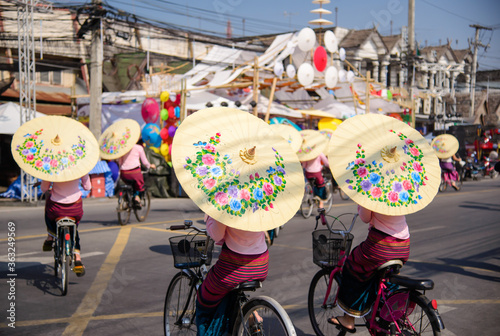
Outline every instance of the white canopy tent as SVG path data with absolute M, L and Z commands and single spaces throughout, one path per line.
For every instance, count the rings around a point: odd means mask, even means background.
M 0 134 L 13 135 L 16 131 L 21 125 L 21 112 L 19 104 L 10 102 L 0 105 Z M 45 114 L 35 111 L 35 118 L 45 116 Z

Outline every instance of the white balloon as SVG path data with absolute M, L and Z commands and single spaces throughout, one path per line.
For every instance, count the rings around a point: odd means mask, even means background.
M 307 27 L 302 29 L 299 33 L 298 38 L 298 45 L 301 51 L 310 51 L 314 46 L 316 42 L 316 36 L 314 32 L 311 28 Z
M 284 68 L 283 63 L 281 62 L 276 62 L 274 66 L 274 74 L 278 77 L 279 77 L 283 74 Z
M 344 48 L 340 48 L 339 53 L 340 60 L 343 61 L 346 59 L 346 53 Z
M 335 87 L 338 81 L 338 77 L 339 79 L 337 68 L 333 67 L 335 66 L 331 66 L 329 67 L 328 67 L 325 73 L 325 81 L 326 87 L 331 88 Z
M 355 75 L 353 71 L 351 70 L 350 69 L 347 73 L 347 76 L 346 77 L 348 82 L 351 83 L 354 81 Z
M 311 85 L 314 79 L 314 70 L 311 64 L 307 63 L 303 63 L 299 68 L 297 73 L 299 82 L 301 85 L 306 86 Z
M 347 80 L 347 73 L 344 69 L 340 69 L 338 73 L 339 81 L 342 82 L 346 82 Z
M 177 97 L 176 98 L 176 93 L 171 92 L 169 97 L 172 102 L 175 102 Z
M 337 52 L 338 50 L 338 41 L 334 33 L 330 30 L 329 30 L 325 32 L 324 39 L 325 46 L 328 51 L 332 53 Z
M 294 78 L 296 74 L 296 70 L 294 65 L 292 64 L 288 64 L 286 68 L 286 72 L 288 77 L 293 79 Z

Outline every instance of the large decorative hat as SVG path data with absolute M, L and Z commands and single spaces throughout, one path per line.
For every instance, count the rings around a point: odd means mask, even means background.
M 61 116 L 44 116 L 29 121 L 21 125 L 13 136 L 11 146 L 12 155 L 20 168 L 30 175 L 43 180 L 53 182 L 63 182 L 78 179 L 92 170 L 99 160 L 99 154 L 97 140 L 87 127 L 81 123 L 70 118 Z
M 431 145 L 435 152 L 438 158 L 442 159 L 446 159 L 451 157 L 458 151 L 459 147 L 459 143 L 457 138 L 450 134 L 442 134 L 437 136 L 432 140 Z
M 172 144 L 172 163 L 179 182 L 190 198 L 208 215 L 228 226 L 248 231 L 266 231 L 282 225 L 295 215 L 301 203 L 304 187 L 304 178 L 301 165 L 291 147 L 285 139 L 273 131 L 269 124 L 251 114 L 237 109 L 221 107 L 200 110 L 189 116 L 179 125 Z
M 334 178 L 342 189 L 352 200 L 366 208 L 379 213 L 389 215 L 404 215 L 416 212 L 429 204 L 437 193 L 441 178 L 441 171 L 438 159 L 433 150 L 419 132 L 406 124 L 391 117 L 377 114 L 367 114 L 353 117 L 348 119 L 338 126 L 329 149 L 328 159 Z
M 117 159 L 123 156 L 129 152 L 137 142 L 139 140 L 141 132 L 140 126 L 138 122 L 132 119 L 122 119 L 115 122 L 106 129 L 101 135 L 99 139 L 99 153 L 102 159 L 109 160 Z
M 271 128 L 278 134 L 284 138 L 290 145 L 291 146 L 293 151 L 296 152 L 299 150 L 302 143 L 302 137 L 298 130 L 292 126 L 291 125 L 283 124 L 270 124 Z
M 298 155 L 300 161 L 308 161 L 316 158 L 322 153 L 326 154 L 325 152 L 327 149 L 329 142 L 328 138 L 323 134 L 316 130 L 303 130 L 299 132 L 302 137 L 302 143 L 300 148 L 297 152 L 297 157 Z

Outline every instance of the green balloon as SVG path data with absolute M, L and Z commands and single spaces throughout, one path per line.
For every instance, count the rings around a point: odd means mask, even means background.
M 160 116 L 162 120 L 167 120 L 168 118 L 168 110 L 166 109 L 162 109 L 160 113 Z

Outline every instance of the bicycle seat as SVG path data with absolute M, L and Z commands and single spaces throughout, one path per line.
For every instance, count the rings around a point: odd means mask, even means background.
M 262 287 L 262 283 L 261 281 L 257 281 L 253 280 L 251 281 L 247 281 L 240 284 L 236 287 L 234 288 L 237 290 L 241 290 L 245 291 L 254 290 Z
M 398 274 L 403 264 L 402 260 L 396 259 L 394 260 L 390 260 L 383 264 L 378 267 L 377 269 L 379 276 L 379 277 L 383 278 L 387 277 L 388 274 Z
M 62 217 L 57 217 L 56 220 L 56 222 L 62 220 L 76 221 L 75 220 L 75 218 L 74 217 L 66 216 L 60 216 Z
M 392 275 L 389 280 L 391 283 L 412 289 L 426 290 L 430 290 L 434 288 L 434 282 L 430 279 L 412 279 L 404 276 L 398 275 Z

